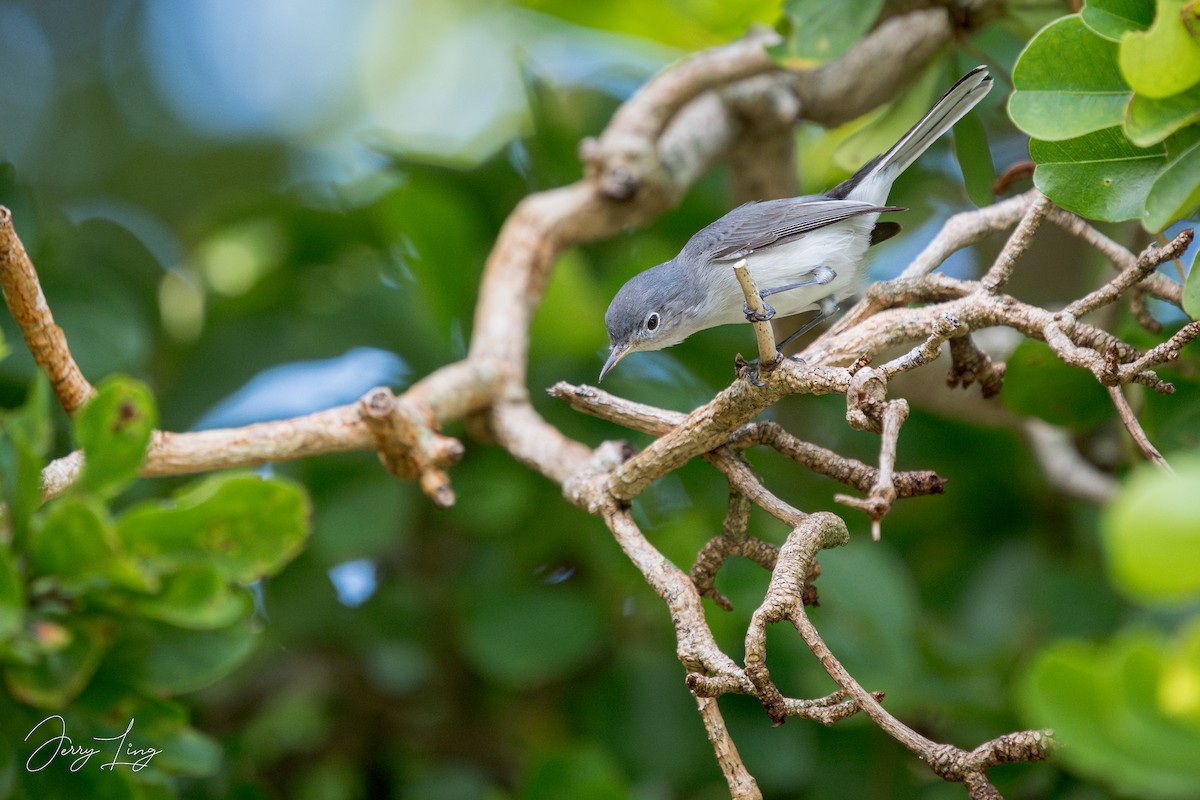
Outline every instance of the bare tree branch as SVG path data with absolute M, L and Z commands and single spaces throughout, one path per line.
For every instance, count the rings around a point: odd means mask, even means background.
M 1122 385 L 1137 382 L 1167 393 L 1173 388 L 1154 372 L 1200 334 L 1194 322 L 1145 352 L 1079 317 L 1129 296 L 1135 306 L 1145 294 L 1179 304 L 1181 287 L 1153 269 L 1185 248 L 1191 233 L 1135 256 L 1078 218 L 1054 207 L 1036 190 L 951 218 L 900 278 L 871 287 L 856 306 L 795 360 L 776 360 L 769 328 L 760 332 L 760 371 L 745 370 L 710 401 L 686 414 L 624 400 L 590 387 L 556 384 L 550 393 L 582 411 L 658 437 L 640 452 L 619 441 L 590 446 L 565 436 L 533 409 L 526 380 L 530 325 L 556 260 L 563 249 L 645 223 L 672 204 L 718 159 L 738 162 L 733 193 L 741 199 L 794 192 L 790 129 L 800 118 L 833 125 L 858 116 L 894 95 L 954 34 L 953 20 L 942 6 L 900 13 L 902 4 L 848 54 L 816 70 L 792 72 L 778 68 L 762 49 L 777 36 L 766 31 L 694 56 L 656 76 L 620 108 L 602 135 L 581 145 L 586 175 L 572 185 L 527 196 L 505 222 L 484 268 L 468 357 L 431 373 L 398 397 L 383 387 L 348 405 L 290 420 L 198 433 L 155 432 L 142 472 L 146 476 L 186 474 L 352 450 L 375 450 L 393 475 L 416 482 L 439 508 L 455 502 L 448 469 L 463 455 L 463 443 L 440 432 L 445 424 L 463 418 L 523 464 L 561 486 L 564 498 L 603 520 L 614 540 L 667 608 L 675 633 L 676 649 L 721 770 L 735 798 L 762 796 L 727 732 L 715 698 L 730 692 L 756 696 L 776 725 L 795 716 L 830 724 L 860 711 L 945 779 L 964 783 L 971 797 L 999 797 L 984 773 L 994 765 L 1045 758 L 1050 742 L 1043 731 L 1005 733 L 970 752 L 928 740 L 882 708 L 883 693 L 864 690 L 827 647 L 804 610 L 816 601 L 817 553 L 848 541 L 847 525 L 837 514 L 798 509 L 766 488 L 742 453 L 755 444 L 771 447 L 796 463 L 868 495 L 834 498 L 868 513 L 877 538 L 880 521 L 898 499 L 941 492 L 945 481 L 933 472 L 894 470 L 909 401 L 888 395 L 890 380 L 934 362 L 948 341 L 950 386 L 979 382 L 987 398 L 1000 391 L 1005 368 L 978 349 L 971 336 L 992 327 L 1046 342 L 1061 362 L 1090 371 L 1110 392 L 1125 424 L 1147 453 L 1153 451 L 1122 392 Z M 634 523 L 628 506 L 655 480 L 695 458 L 705 459 L 725 475 L 730 502 L 721 531 L 708 533 L 688 574 L 663 555 Z M 6 209 L 0 209 L 0 273 L 5 297 L 31 351 L 70 414 L 92 394 L 52 316 Z M 1043 219 L 1049 219 L 1105 255 L 1119 273 L 1105 284 L 1055 312 L 1004 293 Z M 787 395 L 845 395 L 848 425 L 880 435 L 878 468 L 839 455 L 755 417 Z M 730 556 L 746 557 L 772 572 L 768 588 L 746 631 L 744 668 L 720 649 L 706 620 L 703 597 L 730 606 L 715 586 L 720 569 Z M 766 626 L 787 620 L 841 690 L 823 699 L 788 698 L 778 689 L 767 665 Z M 999 257 L 981 280 L 956 280 L 933 273 L 952 253 L 1013 228 Z M 43 496 L 61 493 L 79 475 L 83 456 L 75 452 L 50 464 L 43 473 Z M 781 546 L 751 534 L 748 520 L 756 505 L 791 530 Z M 1100 498 L 1111 486 L 1094 480 L 1079 492 Z M 745 289 L 750 307 L 758 291 Z

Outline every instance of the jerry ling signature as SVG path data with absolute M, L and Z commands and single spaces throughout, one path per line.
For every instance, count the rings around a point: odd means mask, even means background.
M 24 765 L 28 772 L 37 772 L 47 768 L 58 756 L 73 758 L 69 766 L 70 772 L 76 772 L 85 766 L 92 757 L 100 753 L 101 748 L 74 743 L 72 739 L 66 732 L 66 722 L 61 715 L 52 715 L 35 725 L 25 737 L 26 742 L 46 725 L 51 736 L 39 745 L 31 754 Z M 116 742 L 112 760 L 100 765 L 100 769 L 114 770 L 118 767 L 130 767 L 134 773 L 146 767 L 154 757 L 163 751 L 150 747 L 139 748 L 127 741 L 134 724 L 132 718 L 124 732 L 116 737 L 93 737 L 92 742 Z M 118 760 L 127 758 L 133 760 Z

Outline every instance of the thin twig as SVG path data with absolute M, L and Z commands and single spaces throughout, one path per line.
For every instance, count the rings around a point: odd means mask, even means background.
M 725 778 L 731 794 L 731 800 L 761 800 L 762 794 L 754 778 L 747 769 L 727 729 L 716 698 L 696 695 L 695 699 L 709 740 L 713 747 L 717 762 Z
M 1026 252 L 1043 219 L 1052 207 L 1050 200 L 1044 195 L 1034 189 L 1034 199 L 991 267 L 981 280 L 982 287 L 986 291 L 994 293 L 1007 285 L 1018 258 Z
M 1122 387 L 1118 385 L 1106 387 L 1118 415 L 1131 437 L 1137 445 L 1144 456 L 1158 467 L 1169 473 L 1173 471 L 1166 459 L 1150 441 L 1125 396 Z
M 43 292 L 36 272 L 14 227 L 11 211 L 0 205 L 0 286 L 5 300 L 37 365 L 49 378 L 51 386 L 63 409 L 72 417 L 96 391 L 82 373 L 71 354 L 64 332 L 55 322 Z
M 760 368 L 766 370 L 773 368 L 776 362 L 782 357 L 777 351 L 774 334 L 767 315 L 767 308 L 753 278 L 748 269 L 746 259 L 740 259 L 732 267 L 735 276 L 738 281 L 744 296 L 747 307 L 755 318 L 752 322 L 755 334 Z

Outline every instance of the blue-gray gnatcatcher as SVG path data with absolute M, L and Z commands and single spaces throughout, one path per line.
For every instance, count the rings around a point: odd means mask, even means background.
M 993 79 L 982 65 L 965 74 L 890 150 L 870 162 L 826 194 L 743 204 L 695 234 L 675 258 L 632 277 L 616 294 L 605 316 L 611 351 L 600 374 L 601 380 L 622 358 L 632 352 L 665 348 L 679 343 L 693 333 L 715 326 L 758 319 L 745 308 L 744 297 L 731 266 L 743 257 L 762 296 L 774 298 L 766 317 L 789 316 L 813 310 L 822 312 L 805 330 L 834 312 L 840 300 L 859 291 L 865 281 L 866 248 L 895 234 L 900 228 L 894 223 L 875 223 L 880 212 L 904 210 L 885 205 L 894 180 L 934 142 L 988 93 Z

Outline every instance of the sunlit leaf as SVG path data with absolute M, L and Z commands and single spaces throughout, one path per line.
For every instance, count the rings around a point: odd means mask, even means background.
M 121 376 L 113 376 L 99 385 L 96 394 L 77 414 L 74 421 L 75 439 L 84 451 L 85 465 L 77 485 L 79 489 L 92 491 L 103 496 L 117 492 L 135 478 L 144 460 L 151 435 L 157 422 L 157 409 L 152 395 L 143 384 Z
M 1152 98 L 1164 98 L 1184 91 L 1200 82 L 1200 43 L 1184 24 L 1183 9 L 1194 0 L 1157 0 L 1155 20 L 1148 30 L 1127 33 L 1121 39 L 1119 60 L 1121 73 L 1131 88 L 1139 94 Z
M 1148 28 L 1153 20 L 1153 6 L 1150 0 L 1087 0 L 1080 14 L 1082 21 L 1097 34 L 1118 42 L 1123 34 L 1132 31 L 1143 31 Z
M 1051 142 L 1034 139 L 1030 141 L 1030 154 L 1037 164 L 1034 177 L 1035 185 L 1058 205 L 1092 219 L 1118 221 L 1141 217 L 1147 195 L 1166 159 L 1161 147 L 1146 149 L 1136 147 L 1129 143 L 1118 128 L 1109 128 L 1073 139 Z
M 1068 16 L 1051 24 L 1038 33 L 1022 53 L 1013 69 L 1014 92 L 1009 101 L 1009 114 L 1017 127 L 1036 139 L 1052 141 L 1068 139 L 1122 124 L 1131 93 L 1117 66 L 1118 45 L 1090 31 L 1077 16 Z
M 1146 201 L 1144 227 L 1149 231 L 1156 232 L 1162 230 L 1172 223 L 1189 215 L 1200 205 L 1200 141 L 1167 162 L 1153 183 Z
M 1134 144 L 1145 147 L 1158 143 L 1179 129 L 1200 121 L 1200 84 L 1178 94 L 1157 100 L 1140 95 L 1134 95 L 1129 105 L 1125 126 L 1125 133 Z
M 1102 530 L 1110 575 L 1115 585 L 1133 598 L 1152 603 L 1193 603 L 1200 595 L 1200 571 L 1195 568 L 1200 562 L 1200 493 L 1195 490 L 1200 484 L 1200 461 L 1193 456 L 1173 459 L 1173 474 L 1145 466 L 1134 473 L 1104 512 Z
M 793 67 L 806 67 L 826 62 L 842 54 L 860 39 L 871 27 L 883 6 L 883 0 L 864 0 L 854 3 L 832 3 L 827 0 L 784 0 L 783 11 L 785 23 L 785 43 L 772 49 L 772 56 L 782 64 Z
M 1200 251 L 1193 258 L 1184 286 L 1182 302 L 1184 310 L 1195 320 L 1200 319 L 1200 268 Z

